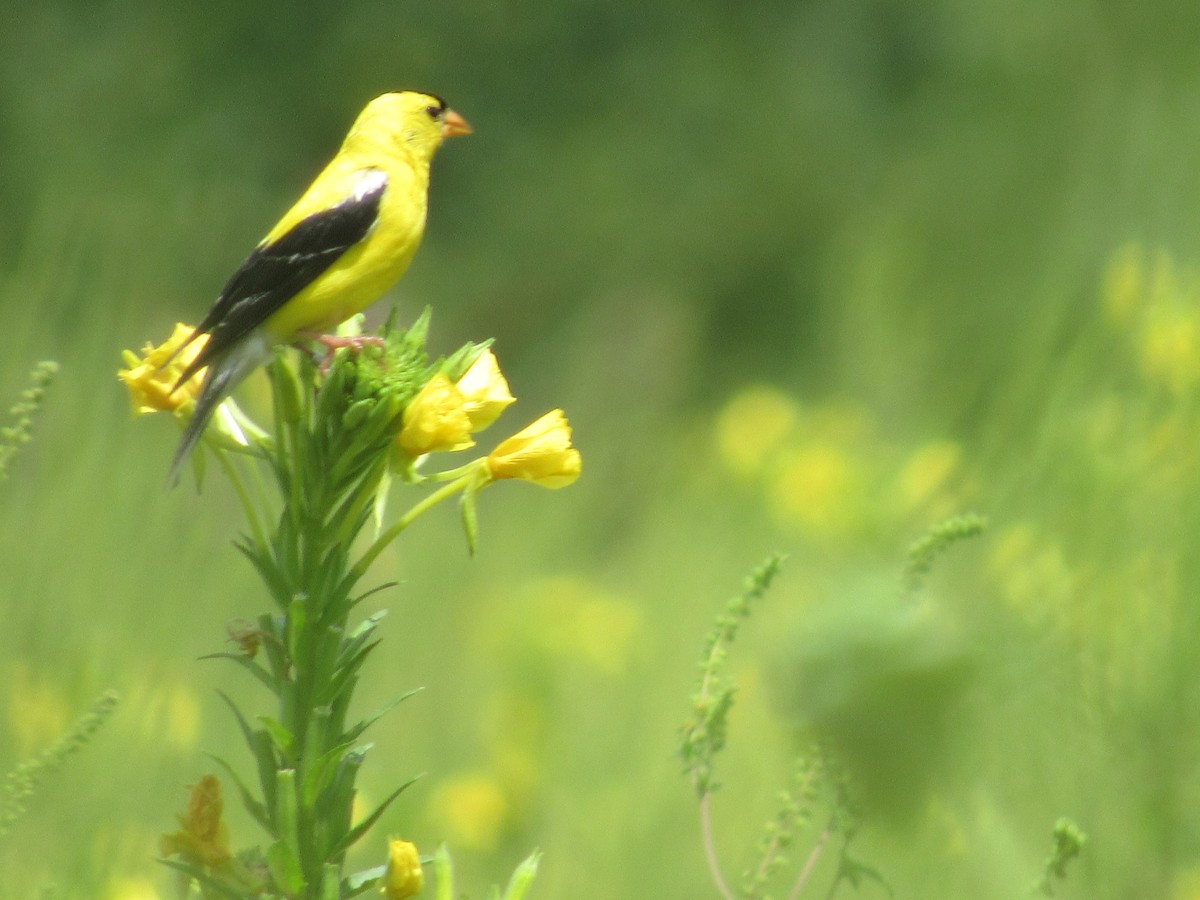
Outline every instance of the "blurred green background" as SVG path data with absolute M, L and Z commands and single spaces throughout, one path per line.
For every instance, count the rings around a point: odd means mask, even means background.
M 409 2 L 159 4 L 55 1 L 9 8 L 0 35 L 0 303 L 6 336 L 0 391 L 15 400 L 37 359 L 62 363 L 34 441 L 0 490 L 0 760 L 6 769 L 44 748 L 107 687 L 124 696 L 114 718 L 42 790 L 0 852 L 0 896 L 165 897 L 170 879 L 151 857 L 214 753 L 247 762 L 215 687 L 266 707 L 230 666 L 196 659 L 225 646 L 225 624 L 268 603 L 231 541 L 242 519 L 227 485 L 163 489 L 176 432 L 164 419 L 133 420 L 115 374 L 121 350 L 164 339 L 176 321 L 197 321 L 233 268 L 319 169 L 367 98 L 409 86 L 441 93 L 477 130 L 436 159 L 426 245 L 392 298 L 406 319 L 432 303 L 435 350 L 491 336 L 519 402 L 493 430 L 502 437 L 556 405 L 568 410 L 586 475 L 563 493 L 505 485 L 482 497 L 480 553 L 469 560 L 452 509 L 423 519 L 377 568 L 391 614 L 360 694 L 363 711 L 417 685 L 426 689 L 379 724 L 363 783 L 369 799 L 424 771 L 353 861 L 375 865 L 390 832 L 430 851 L 447 839 L 475 898 L 536 845 L 545 852 L 536 898 L 710 897 L 695 804 L 675 753 L 704 632 L 742 577 L 772 549 L 789 554 L 784 572 L 736 646 L 730 665 L 741 685 L 714 805 L 718 846 L 731 878 L 745 867 L 799 742 L 815 734 L 836 745 L 863 795 L 856 852 L 906 898 L 1022 896 L 1040 873 L 1056 818 L 1070 815 L 1091 837 L 1060 896 L 1200 898 L 1200 668 L 1193 645 L 1199 632 L 1200 248 L 1200 35 L 1182 3 L 815 0 L 737 4 L 707 0 L 545 5 Z M 989 530 L 948 555 L 918 599 L 896 597 L 906 546 L 943 517 L 967 509 L 988 515 Z M 230 799 L 235 844 L 260 840 Z M 816 835 L 802 834 L 781 897 Z M 813 896 L 832 878 L 832 849 L 814 875 Z

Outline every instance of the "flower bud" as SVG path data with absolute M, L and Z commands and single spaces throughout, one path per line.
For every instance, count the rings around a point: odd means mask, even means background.
M 382 894 L 389 900 L 403 900 L 417 895 L 422 890 L 424 878 L 417 849 L 412 843 L 401 840 L 390 840 L 388 851 L 388 860 L 381 890 Z
M 554 410 L 498 445 L 487 457 L 487 466 L 493 479 L 517 478 L 530 481 L 549 488 L 560 488 L 573 483 L 581 473 L 581 455 L 571 444 L 571 428 L 562 410 Z
M 438 373 L 425 385 L 404 410 L 401 430 L 397 439 L 402 450 L 412 458 L 436 451 L 446 452 L 465 449 L 475 444 L 470 436 L 471 424 L 461 391 L 446 375 Z

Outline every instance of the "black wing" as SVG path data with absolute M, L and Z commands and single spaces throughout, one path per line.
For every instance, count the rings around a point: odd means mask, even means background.
M 373 175 L 368 188 L 337 205 L 305 218 L 273 243 L 261 245 L 253 251 L 228 281 L 211 309 L 198 326 L 195 334 L 207 333 L 210 339 L 179 379 L 181 384 L 260 325 L 289 300 L 310 284 L 348 250 L 366 237 L 377 219 L 382 196 L 387 186 L 387 177 L 381 170 L 371 170 Z

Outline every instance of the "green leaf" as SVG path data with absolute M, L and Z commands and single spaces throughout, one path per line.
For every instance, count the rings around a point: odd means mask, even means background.
M 229 696 L 221 691 L 217 694 L 223 699 L 232 712 L 242 732 L 245 741 L 255 759 L 266 805 L 274 819 L 277 760 L 272 741 L 265 731 L 251 729 L 247 721 Z
M 364 420 L 376 404 L 375 398 L 368 398 L 354 402 L 347 408 L 343 417 L 342 427 L 346 429 L 354 429 Z
M 888 896 L 894 896 L 894 891 L 879 870 L 856 860 L 847 855 L 843 854 L 839 868 L 838 877 L 844 878 L 857 890 L 862 880 L 866 879 L 875 882 L 888 892 Z
M 452 859 L 447 846 L 443 843 L 439 847 L 433 860 L 436 883 L 436 893 L 435 900 L 454 900 L 454 876 Z
M 301 644 L 301 639 L 305 635 L 308 618 L 308 594 L 299 594 L 294 596 L 288 604 L 286 613 L 289 627 L 289 632 L 287 636 L 287 646 L 291 659 L 306 659 L 305 649 Z
M 472 484 L 465 488 L 460 499 L 461 518 L 470 556 L 474 556 L 476 551 L 478 535 L 477 496 L 477 488 Z
M 353 897 L 361 894 L 377 884 L 386 875 L 387 865 L 381 865 L 352 874 L 344 879 L 342 888 L 344 897 Z
M 410 346 L 421 347 L 427 343 L 428 332 L 432 314 L 432 307 L 427 305 L 405 333 L 404 339 Z
M 222 652 L 201 655 L 200 660 L 221 659 L 227 659 L 233 661 L 247 671 L 274 694 L 278 695 L 279 686 L 274 676 L 251 657 L 244 653 Z
M 307 765 L 302 784 L 303 805 L 307 808 L 315 808 L 319 797 L 330 786 L 334 772 L 344 756 L 353 749 L 353 741 L 346 741 L 323 754 L 314 762 Z
M 317 394 L 313 420 L 319 425 L 336 420 L 338 411 L 347 386 L 347 371 L 350 366 L 347 353 L 336 356 Z
M 483 352 L 494 344 L 494 339 L 488 339 L 478 343 L 467 343 L 443 360 L 440 365 L 440 370 L 452 381 L 457 382 Z
M 274 391 L 274 408 L 285 423 L 294 423 L 302 421 L 305 403 L 301 400 L 303 393 L 297 374 L 286 362 L 282 356 L 276 356 L 268 368 L 268 372 Z
M 322 872 L 322 881 L 320 887 L 320 900 L 341 900 L 340 880 L 339 866 L 333 863 L 325 863 Z
M 351 651 L 366 641 L 377 626 L 388 614 L 387 609 L 382 609 L 364 619 L 353 631 L 347 635 L 347 649 Z M 396 582 L 390 582 L 367 592 L 355 599 L 356 603 L 373 593 L 388 587 L 395 586 Z
M 268 863 L 276 880 L 287 892 L 297 893 L 305 888 L 306 882 L 303 872 L 299 842 L 299 821 L 296 792 L 296 773 L 294 769 L 279 769 L 276 773 L 276 794 L 277 798 L 276 815 L 279 839 L 268 848 L 267 855 Z
M 282 699 L 290 688 L 293 674 L 291 661 L 286 652 L 285 643 L 286 622 L 282 616 L 276 616 L 268 613 L 258 615 L 257 622 L 263 637 L 261 649 L 268 663 L 276 693 Z
M 399 582 L 393 581 L 389 581 L 372 588 L 353 598 L 350 602 L 351 608 L 357 605 L 375 594 L 397 586 Z M 365 625 L 371 619 L 377 619 L 382 617 L 387 614 L 387 609 L 382 609 L 361 624 Z M 357 632 L 357 630 L 351 634 L 352 638 Z
M 368 644 L 359 651 L 356 656 L 344 663 L 339 664 L 337 671 L 323 693 L 330 698 L 337 698 L 349 689 L 348 684 L 355 677 L 371 651 L 379 644 L 378 639 Z
M 352 741 L 358 738 L 369 727 L 393 709 L 409 698 L 425 689 L 418 687 L 398 696 L 386 704 L 371 715 L 362 720 L 347 731 L 345 736 L 347 740 Z
M 421 777 L 417 776 L 402 785 L 386 798 L 373 812 L 357 825 L 350 829 L 336 849 L 337 856 L 343 853 L 366 834 L 396 798 Z
M 194 879 L 201 885 L 206 897 L 211 896 L 210 892 L 216 892 L 216 895 L 234 900 L 253 900 L 255 895 L 242 892 L 213 877 L 204 870 L 196 866 L 186 862 L 169 858 L 158 858 L 161 864 L 181 872 Z
M 224 769 L 234 783 L 240 795 L 244 807 L 268 833 L 274 834 L 275 830 L 270 818 L 266 805 L 255 797 L 247 785 L 229 763 L 221 757 L 210 752 L 206 754 L 215 762 Z
M 261 714 L 258 719 L 263 725 L 265 730 L 282 757 L 286 758 L 291 754 L 294 746 L 295 737 L 291 731 L 271 717 Z
M 377 625 L 387 615 L 387 610 L 381 610 L 360 623 L 341 643 L 336 665 L 338 669 L 342 669 L 354 663 L 356 658 L 372 635 Z
M 307 887 L 299 859 L 292 847 L 282 839 L 269 846 L 266 853 L 268 866 L 274 881 L 289 896 L 298 895 Z
M 281 570 L 270 556 L 261 552 L 255 546 L 239 539 L 234 545 L 252 564 L 266 585 L 272 597 L 280 607 L 285 608 L 291 596 L 291 590 Z
M 351 827 L 354 800 L 356 793 L 355 784 L 357 776 L 370 745 L 344 752 L 334 770 L 328 788 L 318 798 L 313 815 L 324 824 L 323 833 L 324 840 L 322 852 L 325 858 L 336 858 L 342 853 L 339 849 Z
M 503 900 L 523 900 L 534 880 L 538 870 L 541 854 L 539 850 L 535 850 L 523 861 L 517 866 L 512 875 L 503 896 Z

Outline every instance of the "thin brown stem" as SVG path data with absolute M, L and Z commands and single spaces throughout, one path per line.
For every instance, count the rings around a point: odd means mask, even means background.
M 788 896 L 788 900 L 798 900 L 804 889 L 824 848 L 831 837 L 831 829 L 827 826 L 819 836 L 798 876 L 797 880 Z
M 701 826 L 704 850 L 712 878 L 720 894 L 727 900 L 734 900 L 734 895 L 728 886 L 722 873 L 716 851 L 712 822 L 710 803 L 711 794 L 705 792 L 700 798 L 700 810 Z

